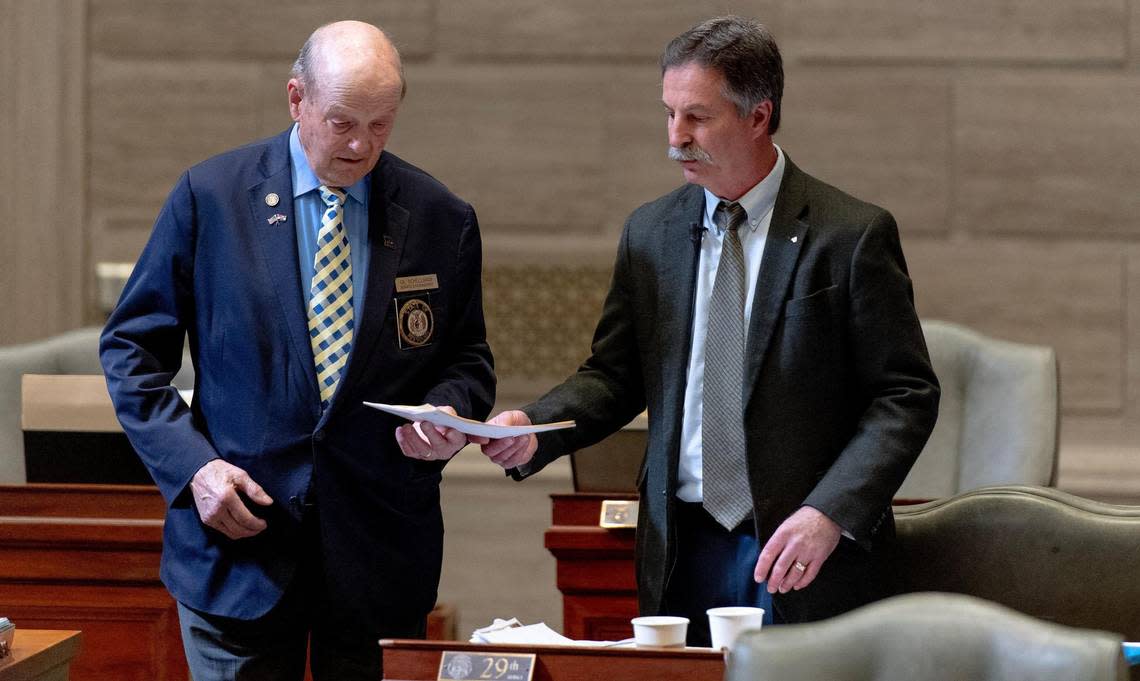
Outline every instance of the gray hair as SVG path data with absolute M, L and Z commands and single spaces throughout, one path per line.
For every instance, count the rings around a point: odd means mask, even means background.
M 319 86 L 314 63 L 318 40 L 317 37 L 321 30 L 331 24 L 325 24 L 314 31 L 306 40 L 302 46 L 292 66 L 291 76 L 299 81 L 305 88 L 315 92 Z M 400 97 L 402 101 L 407 91 L 407 83 L 402 60 L 395 45 L 383 30 L 378 28 L 382 34 L 386 37 L 396 57 L 401 85 Z
M 725 97 L 735 105 L 741 118 L 749 116 L 762 101 L 771 100 L 772 110 L 767 133 L 774 136 L 780 124 L 780 109 L 784 79 L 781 55 L 771 32 L 762 24 L 752 19 L 736 16 L 722 16 L 707 20 L 695 26 L 673 39 L 666 47 L 661 58 L 662 75 L 669 69 L 693 63 L 718 70 L 725 79 Z

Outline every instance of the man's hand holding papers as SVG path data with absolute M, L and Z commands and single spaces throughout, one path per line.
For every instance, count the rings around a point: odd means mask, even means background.
M 532 459 L 537 449 L 537 439 L 534 434 L 525 432 L 509 436 L 501 436 L 497 438 L 485 437 L 469 437 L 469 441 L 482 445 L 483 453 L 492 461 L 506 470 L 525 464 Z M 500 413 L 487 423 L 512 428 L 522 428 L 533 427 L 529 418 L 523 411 L 511 410 Z
M 529 461 L 538 445 L 534 433 L 574 427 L 575 423 L 571 421 L 535 425 L 522 411 L 506 411 L 485 423 L 460 417 L 451 406 L 438 407 L 428 404 L 413 406 L 364 402 L 365 405 L 407 419 L 414 423 L 397 428 L 396 438 L 405 456 L 427 460 L 452 458 L 467 442 L 483 445 L 483 451 L 496 463 L 507 469 Z

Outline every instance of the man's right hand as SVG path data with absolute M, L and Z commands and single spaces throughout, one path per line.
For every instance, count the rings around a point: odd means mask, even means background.
M 493 462 L 505 469 L 510 469 L 529 462 L 533 457 L 537 449 L 537 437 L 532 434 L 495 439 L 473 436 L 467 437 L 470 442 L 481 444 L 482 452 Z M 533 424 L 524 412 L 518 410 L 504 411 L 487 422 L 496 425 L 521 426 L 528 426 Z
M 268 507 L 274 501 L 244 470 L 221 459 L 214 459 L 200 468 L 191 480 L 190 486 L 196 508 L 203 523 L 232 539 L 250 538 L 267 528 L 266 521 L 252 514 L 242 501 L 239 492 L 257 504 Z

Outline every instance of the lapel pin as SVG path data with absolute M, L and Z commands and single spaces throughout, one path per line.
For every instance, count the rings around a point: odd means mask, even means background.
M 789 239 L 793 243 L 797 243 L 798 241 L 798 236 L 793 236 Z
M 383 243 L 384 247 L 394 250 L 396 248 L 394 240 L 388 235 L 383 235 Z
M 278 194 L 274 193 L 270 193 L 265 196 L 264 200 L 266 204 L 271 207 L 278 205 L 280 199 Z
M 278 213 L 267 219 L 267 222 L 271 225 L 276 225 L 277 223 L 286 221 L 287 217 L 282 214 Z

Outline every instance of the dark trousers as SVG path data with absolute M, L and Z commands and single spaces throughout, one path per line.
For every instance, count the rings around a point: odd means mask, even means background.
M 381 652 L 376 638 L 347 623 L 330 620 L 318 534 L 315 509 L 311 509 L 304 522 L 306 549 L 297 574 L 280 601 L 269 613 L 255 620 L 240 620 L 201 613 L 180 604 L 178 608 L 184 646 L 193 681 L 301 681 L 304 677 L 307 646 L 311 656 L 310 665 L 314 681 L 375 681 L 382 677 Z
M 730 532 L 724 529 L 703 508 L 701 504 L 676 501 L 677 559 L 667 584 L 663 608 L 664 614 L 677 615 L 689 618 L 687 644 L 691 646 L 712 646 L 707 613 L 708 608 L 727 606 L 750 606 L 765 608 L 764 624 L 771 624 L 773 613 L 771 596 L 766 591 L 766 585 L 754 582 L 753 575 L 760 548 L 751 518 Z

